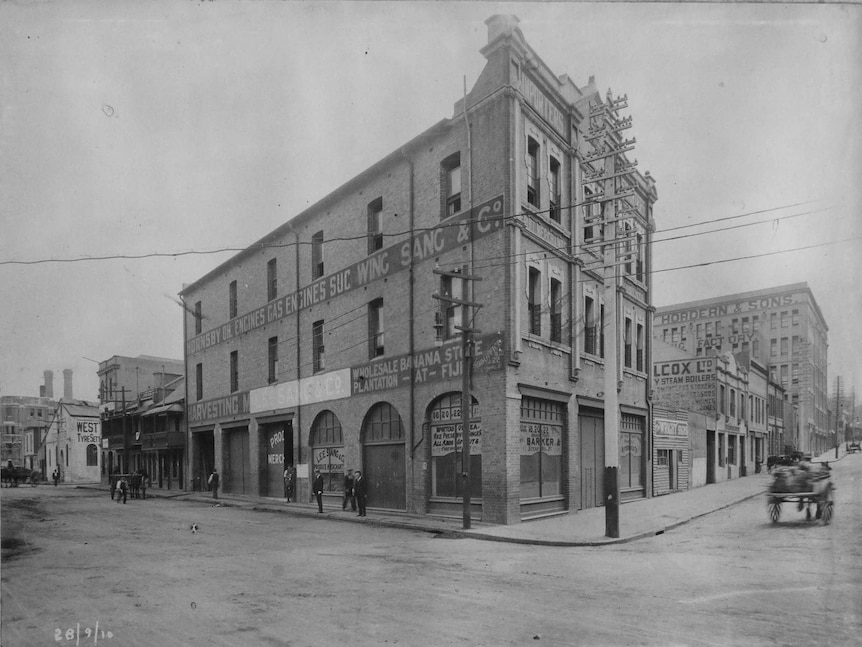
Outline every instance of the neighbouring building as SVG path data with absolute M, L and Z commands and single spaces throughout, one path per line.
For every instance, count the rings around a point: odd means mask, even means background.
M 50 419 L 54 410 L 54 401 L 46 397 L 0 395 L 0 412 L 2 416 L 0 446 L 0 462 L 4 467 L 11 460 L 15 466 L 22 466 L 46 475 L 45 466 L 44 444 Z
M 618 463 L 622 501 L 650 496 L 649 375 L 651 332 L 650 272 L 655 184 L 649 173 L 641 175 L 625 155 L 635 143 L 619 134 L 631 123 L 618 115 L 627 100 L 600 93 L 592 77 L 582 86 L 552 72 L 526 41 L 514 16 L 494 16 L 487 21 L 486 66 L 465 98 L 455 103 L 453 113 L 229 260 L 183 288 L 190 484 L 202 488 L 213 467 L 219 468 L 225 493 L 283 497 L 283 469 L 295 466 L 300 497 L 309 497 L 309 475 L 322 471 L 328 501 L 340 504 L 344 469 L 361 469 L 369 481 L 368 506 L 424 514 L 460 515 L 467 486 L 472 518 L 509 525 L 535 516 L 604 505 L 605 370 L 612 370 L 618 405 Z M 469 392 L 468 443 L 461 442 L 462 399 Z M 607 351 L 614 348 L 617 364 L 606 366 Z M 604 286 L 604 265 L 614 268 Z M 469 482 L 462 479 L 463 464 L 469 465 Z
M 45 445 L 46 455 L 46 472 L 49 478 L 57 467 L 60 473 L 60 483 L 95 483 L 100 481 L 101 468 L 100 449 L 102 442 L 101 423 L 98 404 L 85 401 L 63 398 L 56 403 L 47 432 Z
M 100 410 L 103 432 L 102 478 L 106 483 L 113 473 L 130 473 L 144 468 L 145 461 L 142 432 L 143 428 L 153 429 L 142 424 L 142 416 L 156 403 L 160 403 L 166 396 L 168 384 L 174 383 L 184 375 L 182 360 L 164 358 L 142 355 L 135 357 L 116 355 L 99 363 L 98 375 L 99 383 Z M 167 450 L 167 446 L 156 449 L 153 445 L 149 451 Z M 156 461 L 150 456 L 149 465 L 153 466 Z M 170 467 L 175 472 L 181 468 Z M 173 450 L 180 449 L 174 445 Z
M 766 461 L 769 424 L 767 405 L 769 392 L 767 369 L 744 353 L 725 353 L 696 357 L 677 347 L 657 341 L 654 345 L 653 379 L 654 489 L 659 494 L 746 476 L 757 472 Z
M 794 441 L 794 450 L 817 455 L 835 443 L 828 430 L 827 364 L 828 327 L 812 292 L 805 282 L 659 307 L 655 311 L 653 329 L 655 339 L 678 347 L 696 357 L 704 357 L 713 353 L 748 352 L 753 359 L 768 369 L 770 380 L 781 386 L 798 412 L 799 431 Z
M 185 489 L 186 438 L 184 417 L 185 389 L 185 381 L 183 377 L 178 377 L 162 386 L 151 389 L 141 401 L 138 409 L 142 413 L 133 417 L 133 425 L 135 432 L 141 438 L 142 463 L 141 467 L 150 478 L 152 487 L 166 489 Z

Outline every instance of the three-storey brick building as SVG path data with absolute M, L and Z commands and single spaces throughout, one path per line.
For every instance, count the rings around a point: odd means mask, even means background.
M 514 523 L 532 516 L 602 504 L 605 347 L 617 344 L 616 382 L 620 412 L 620 482 L 623 500 L 648 495 L 648 372 L 651 331 L 649 276 L 654 181 L 633 171 L 622 152 L 606 165 L 608 140 L 597 141 L 598 117 L 622 105 L 601 97 L 592 79 L 584 88 L 554 74 L 526 42 L 515 17 L 494 16 L 488 20 L 487 64 L 467 96 L 456 104 L 453 113 L 254 244 L 183 289 L 191 479 L 202 479 L 217 466 L 226 492 L 282 497 L 284 468 L 296 468 L 299 497 L 308 497 L 308 477 L 320 469 L 328 492 L 339 502 L 344 470 L 361 468 L 369 482 L 368 507 L 453 515 L 462 505 L 460 426 L 463 376 L 461 327 L 470 328 L 469 486 L 472 516 L 494 523 Z M 619 251 L 610 291 L 603 288 L 603 244 Z M 604 294 L 614 294 L 617 320 L 612 328 L 604 316 Z M 608 213 L 619 238 L 606 239 Z

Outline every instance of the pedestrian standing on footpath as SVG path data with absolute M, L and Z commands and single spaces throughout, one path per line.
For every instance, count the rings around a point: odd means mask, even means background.
M 316 469 L 315 474 L 315 478 L 313 482 L 313 491 L 316 497 L 317 502 L 318 506 L 318 512 L 323 514 L 322 497 L 324 485 L 324 479 L 320 471 Z
M 215 467 L 208 480 L 208 484 L 209 484 L 212 490 L 214 499 L 218 499 L 218 494 L 219 482 L 220 478 L 218 472 Z
M 145 470 L 141 470 L 141 478 L 142 476 L 141 485 L 142 499 L 146 500 L 146 490 L 149 485 L 149 473 Z
M 359 511 L 358 516 L 362 517 L 366 517 L 366 509 L 367 487 L 366 481 L 362 475 L 361 471 L 356 470 L 353 485 L 353 492 Z
M 121 498 L 124 505 L 126 503 L 128 491 L 128 485 L 126 480 L 124 476 L 117 481 L 116 490 L 116 502 L 119 503 Z
M 57 487 L 60 479 L 59 468 L 55 468 L 55 469 L 52 475 L 54 483 L 54 486 Z
M 349 469 L 346 474 L 344 480 L 344 488 L 342 510 L 346 510 L 347 503 L 350 502 L 352 511 L 356 512 L 357 508 L 356 505 L 356 501 L 353 490 L 354 480 L 353 470 Z
M 291 499 L 294 498 L 293 492 L 294 486 L 294 470 L 293 466 L 288 466 L 284 471 L 284 475 L 285 497 L 287 502 L 291 502 Z

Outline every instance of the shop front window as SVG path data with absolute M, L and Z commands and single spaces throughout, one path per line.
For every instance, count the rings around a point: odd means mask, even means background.
M 521 401 L 520 430 L 520 485 L 521 499 L 544 497 L 559 495 L 562 470 L 562 446 L 564 411 L 561 403 L 524 396 Z
M 629 414 L 622 414 L 620 419 L 621 425 L 619 443 L 620 459 L 619 484 L 621 489 L 644 488 L 643 469 L 643 453 L 645 429 L 644 418 Z
M 344 467 L 344 446 L 342 428 L 337 416 L 332 411 L 324 411 L 319 414 L 312 426 L 310 442 L 312 459 L 312 470 L 319 470 L 324 478 L 324 492 L 339 492 L 343 490 Z
M 457 393 L 445 395 L 434 404 L 430 411 L 431 454 L 432 472 L 432 496 L 441 497 L 459 497 L 463 496 L 461 416 L 461 395 Z M 480 411 L 478 404 L 474 400 L 470 415 L 470 459 L 470 497 L 478 499 L 482 497 L 482 433 Z

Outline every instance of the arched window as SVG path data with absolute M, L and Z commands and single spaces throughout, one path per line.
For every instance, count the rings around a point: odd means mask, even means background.
M 321 471 L 324 478 L 324 492 L 339 492 L 343 490 L 344 458 L 344 446 L 342 428 L 337 416 L 331 411 L 326 410 L 320 413 L 313 423 L 310 436 L 310 444 L 312 455 L 312 469 Z
M 401 418 L 396 409 L 389 404 L 384 402 L 374 406 L 367 416 L 364 429 L 365 434 L 364 439 L 365 444 L 398 442 L 404 440 L 404 431 Z
M 461 497 L 463 492 L 462 465 L 461 408 L 461 393 L 453 393 L 442 396 L 434 403 L 429 411 L 431 443 L 432 483 L 432 496 L 443 497 Z M 470 496 L 477 499 L 482 497 L 482 433 L 479 407 L 474 398 L 470 416 Z
M 93 444 L 88 444 L 86 450 L 86 466 L 98 466 L 98 449 L 97 445 Z

